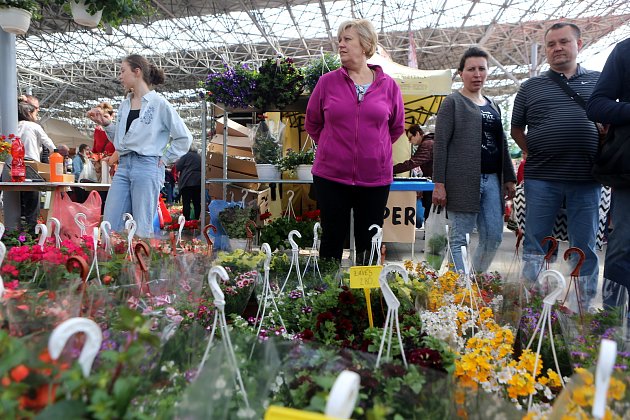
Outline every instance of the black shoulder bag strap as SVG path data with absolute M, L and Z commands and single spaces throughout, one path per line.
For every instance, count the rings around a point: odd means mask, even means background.
M 572 89 L 568 83 L 567 79 L 563 78 L 557 73 L 551 70 L 547 70 L 547 75 L 550 79 L 557 83 L 565 92 L 572 99 L 577 103 L 583 108 L 586 109 L 586 103 L 584 99 L 576 92 Z

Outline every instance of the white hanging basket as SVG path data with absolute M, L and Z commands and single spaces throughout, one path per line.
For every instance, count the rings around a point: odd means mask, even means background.
M 271 164 L 256 164 L 256 168 L 259 179 L 264 180 L 277 180 L 281 178 L 281 173 L 275 165 Z
M 313 177 L 311 172 L 313 165 L 297 165 L 296 170 L 297 176 L 299 180 L 307 180 L 312 181 Z
M 28 30 L 32 16 L 31 12 L 23 9 L 12 7 L 2 7 L 0 10 L 0 26 L 5 32 L 23 36 Z
M 94 15 L 89 13 L 85 4 L 83 0 L 79 0 L 78 2 L 71 0 L 69 2 L 71 9 L 73 19 L 77 24 L 88 27 L 96 27 L 99 23 L 101 19 L 102 15 L 102 10 L 97 11 Z

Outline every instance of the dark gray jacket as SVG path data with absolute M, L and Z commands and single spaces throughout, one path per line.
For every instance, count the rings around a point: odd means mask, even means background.
M 447 195 L 447 209 L 460 212 L 480 212 L 481 149 L 482 133 L 482 117 L 478 106 L 459 92 L 455 92 L 444 99 L 438 111 L 435 133 L 434 148 L 433 181 L 437 183 L 444 183 Z M 516 181 L 516 177 L 512 162 L 510 158 L 505 133 L 503 133 L 503 160 L 502 164 L 501 185 L 506 182 Z M 499 109 L 493 101 L 487 98 L 495 109 L 501 114 Z
M 189 151 L 176 162 L 176 168 L 179 173 L 178 184 L 179 188 L 181 189 L 185 187 L 200 186 L 201 184 L 201 157 L 197 152 Z

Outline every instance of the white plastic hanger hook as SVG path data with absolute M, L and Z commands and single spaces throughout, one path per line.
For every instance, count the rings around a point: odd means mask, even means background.
M 300 239 L 302 237 L 299 231 L 295 230 L 293 230 L 289 232 L 288 236 L 288 240 L 291 246 L 292 250 L 292 251 L 296 251 L 300 250 L 298 245 L 292 237 L 296 236 Z
M 2 266 L 6 253 L 6 247 L 4 243 L 0 242 L 0 266 Z M 0 298 L 2 298 L 5 290 L 3 280 L 1 274 L 0 276 Z
M 360 387 L 360 375 L 353 371 L 343 370 L 335 381 L 331 389 L 325 409 L 325 415 L 333 418 L 344 419 L 350 419 L 356 405 Z
M 71 336 L 79 332 L 85 333 L 86 339 L 82 350 L 78 360 L 81 366 L 84 377 L 89 376 L 93 362 L 100 348 L 102 340 L 102 332 L 98 325 L 93 321 L 87 318 L 75 317 L 67 320 L 62 323 L 53 330 L 48 342 L 48 348 L 51 359 L 56 360 L 59 358 L 66 343 Z
M 52 217 L 49 218 L 49 219 L 51 227 L 50 232 L 51 236 L 54 232 L 56 248 L 60 248 L 61 243 L 60 233 L 61 223 L 58 218 Z
M 606 406 L 606 399 L 611 377 L 617 354 L 617 343 L 614 341 L 602 338 L 598 359 L 595 378 L 595 392 L 592 410 L 593 418 L 600 419 L 604 418 Z
M 128 251 L 127 253 L 131 259 L 134 255 L 132 243 L 137 227 L 136 221 L 132 219 L 128 219 L 125 223 L 125 228 L 128 232 L 127 240 L 128 244 Z
M 320 227 L 321 227 L 320 222 L 316 222 L 314 225 L 313 229 L 314 239 L 314 243 L 315 245 L 318 239 L 318 235 Z
M 1 240 L 3 236 L 5 231 L 5 227 L 3 223 L 0 222 L 0 238 Z
M 42 250 L 48 235 L 48 229 L 46 225 L 44 224 L 37 224 L 35 227 L 35 233 L 40 235 L 38 239 L 38 244 Z
M 132 214 L 128 213 L 124 213 L 123 216 L 123 222 L 125 222 L 125 223 L 129 220 L 134 220 Z
M 381 271 L 379 278 L 379 283 L 381 280 L 387 283 L 387 278 L 388 274 L 393 273 L 397 273 L 401 275 L 405 283 L 407 283 L 409 279 L 407 270 L 401 265 L 396 263 L 390 263 L 385 266 Z
M 289 190 L 287 193 L 289 203 L 290 202 L 292 202 L 294 197 L 295 193 L 293 190 Z
M 243 190 L 244 193 L 241 202 L 241 207 L 244 208 L 246 207 L 246 197 L 248 196 L 249 192 L 248 190 Z
M 267 243 L 263 243 L 261 247 L 261 249 L 265 254 L 266 255 L 264 264 L 264 268 L 265 270 L 269 270 L 270 266 L 270 262 L 272 257 L 272 252 L 269 244 Z
M 87 217 L 84 213 L 80 212 L 74 216 L 74 220 L 77 225 L 80 229 L 80 236 L 82 237 L 86 235 L 86 225 Z
M 541 275 L 541 281 L 545 281 L 543 280 L 550 277 L 556 280 L 556 286 L 553 291 L 546 296 L 543 300 L 544 304 L 553 306 L 561 295 L 566 287 L 566 281 L 563 275 L 559 272 L 555 270 L 545 270 Z
M 186 219 L 184 215 L 180 215 L 178 219 L 178 224 L 179 226 L 177 238 L 177 244 L 179 245 L 181 242 L 182 233 L 185 226 Z
M 105 245 L 105 250 L 108 252 L 112 251 L 111 250 L 111 244 L 109 232 L 111 229 L 111 225 L 109 221 L 105 221 L 101 222 L 100 227 L 101 234 L 103 238 L 103 242 Z
M 214 303 L 218 310 L 223 311 L 225 306 L 225 299 L 224 294 L 221 289 L 218 283 L 217 277 L 218 277 L 225 281 L 229 280 L 229 277 L 224 267 L 220 266 L 215 266 L 210 269 L 208 276 L 208 282 L 212 292 L 214 299 Z
M 369 228 L 368 231 L 372 232 L 371 231 L 374 229 L 376 229 L 376 233 L 373 235 L 372 240 L 373 242 L 382 240 L 383 232 L 383 231 L 382 227 L 376 224 L 372 224 Z

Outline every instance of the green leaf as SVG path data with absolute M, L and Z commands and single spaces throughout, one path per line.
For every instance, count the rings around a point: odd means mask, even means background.
M 86 407 L 83 402 L 76 400 L 63 400 L 47 407 L 34 418 L 37 420 L 47 420 L 70 419 L 78 419 L 86 417 Z

